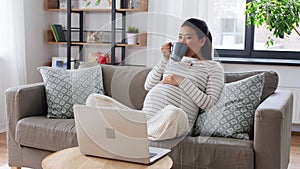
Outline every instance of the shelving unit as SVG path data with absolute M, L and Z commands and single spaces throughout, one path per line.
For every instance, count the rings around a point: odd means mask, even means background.
M 52 32 L 49 29 L 46 33 L 46 39 L 48 44 L 67 45 L 67 68 L 70 69 L 71 65 L 71 49 L 74 45 L 79 47 L 79 52 L 84 48 L 82 47 L 86 45 L 107 46 L 111 46 L 111 64 L 116 64 L 115 56 L 116 52 L 116 48 L 121 48 L 121 58 L 123 64 L 125 59 L 126 49 L 128 47 L 137 47 L 147 45 L 145 44 L 126 44 L 125 38 L 126 34 L 126 18 L 127 12 L 148 12 L 148 0 L 140 0 L 140 8 L 130 9 L 116 9 L 116 0 L 112 0 L 112 5 L 111 9 L 106 9 L 96 8 L 92 9 L 88 8 L 71 8 L 72 4 L 72 0 L 67 0 L 67 9 L 59 9 L 59 0 L 46 0 L 46 10 L 50 12 L 67 12 L 67 30 L 65 30 L 67 34 L 67 42 L 55 42 Z M 91 43 L 83 41 L 83 36 L 84 30 L 83 26 L 84 14 L 87 12 L 105 12 L 110 13 L 112 25 L 111 28 L 111 43 Z M 72 19 L 72 14 L 79 14 L 79 27 L 71 27 Z M 121 28 L 117 28 L 115 22 L 117 14 L 122 14 L 122 19 Z M 72 32 L 78 32 L 79 36 L 79 41 L 72 41 Z M 116 42 L 116 32 L 121 30 L 121 36 L 122 42 Z M 82 56 L 78 59 L 82 61 Z

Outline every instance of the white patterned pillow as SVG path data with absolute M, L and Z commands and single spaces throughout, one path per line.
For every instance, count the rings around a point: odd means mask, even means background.
M 254 125 L 254 113 L 260 102 L 260 98 L 262 94 L 262 91 L 264 79 L 263 73 L 262 73 L 239 81 L 225 84 L 219 100 L 214 107 L 205 112 L 200 113 L 198 117 L 195 125 L 193 131 L 193 135 L 210 136 L 224 137 L 228 137 L 240 139 L 250 139 L 250 136 L 252 133 Z
M 47 118 L 73 118 L 73 104 L 85 104 L 86 99 L 91 93 L 95 93 L 104 94 L 101 66 L 95 66 L 93 67 L 81 69 L 67 70 L 61 68 L 49 67 L 39 67 L 38 69 L 42 75 L 46 91 L 46 95 L 48 108 Z

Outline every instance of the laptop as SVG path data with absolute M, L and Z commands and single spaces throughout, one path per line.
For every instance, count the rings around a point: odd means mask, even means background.
M 144 164 L 151 164 L 153 163 L 167 154 L 172 150 L 169 149 L 157 148 L 153 147 L 149 147 L 146 115 L 140 111 L 136 110 L 130 110 L 111 108 L 97 107 L 81 105 L 74 105 L 74 116 L 78 142 L 80 151 L 82 154 L 100 157 Z

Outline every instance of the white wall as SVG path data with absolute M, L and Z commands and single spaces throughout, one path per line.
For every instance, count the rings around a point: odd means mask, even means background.
M 255 70 L 272 70 L 277 72 L 279 76 L 279 82 L 278 86 L 283 87 L 289 87 L 300 88 L 300 68 L 297 66 L 289 66 L 269 65 L 262 65 L 242 64 L 231 64 L 223 63 L 224 70 L 228 72 L 250 71 Z
M 25 52 L 26 50 L 27 83 L 39 82 L 41 81 L 41 77 L 38 71 L 37 72 L 37 67 L 41 66 L 50 61 L 51 61 L 51 56 L 56 55 L 57 51 L 57 46 L 47 45 L 45 38 L 45 31 L 49 29 L 49 25 L 57 20 L 58 18 L 57 14 L 52 12 L 47 12 L 45 9 L 45 0 L 25 0 L 24 6 L 25 30 Z

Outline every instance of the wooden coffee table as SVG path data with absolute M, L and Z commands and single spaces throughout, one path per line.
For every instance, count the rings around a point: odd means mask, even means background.
M 78 147 L 72 147 L 74 148 L 70 148 L 59 151 L 49 155 L 42 161 L 42 165 L 43 169 L 159 169 L 169 169 L 171 168 L 173 163 L 170 157 L 166 156 L 158 161 L 151 165 L 145 165 L 133 163 L 107 159 L 89 156 L 84 156 L 86 155 L 81 154 Z

